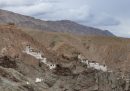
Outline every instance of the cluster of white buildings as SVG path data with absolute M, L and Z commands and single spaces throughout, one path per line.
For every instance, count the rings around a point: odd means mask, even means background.
M 27 45 L 25 49 L 25 51 L 22 51 L 25 53 L 34 57 L 39 60 L 46 65 L 51 69 L 55 69 L 56 68 L 56 64 L 52 64 L 52 63 L 47 61 L 47 60 L 48 59 L 43 57 L 41 52 L 40 51 L 36 52 L 30 45 Z M 93 68 L 97 70 L 100 70 L 106 72 L 107 70 L 107 66 L 106 65 L 102 65 L 93 61 L 88 61 L 90 60 L 85 59 L 80 55 L 78 55 L 78 58 L 81 62 L 82 63 L 86 64 L 88 68 Z
M 102 70 L 100 71 L 106 72 L 107 70 L 107 66 L 106 65 L 102 65 L 98 63 L 97 63 L 94 61 L 89 61 L 88 59 L 84 59 L 81 55 L 78 55 L 78 58 L 81 62 L 82 63 L 86 64 L 88 68 L 93 68 L 97 70 Z
M 36 78 L 34 82 L 36 83 L 40 83 L 44 80 L 41 78 Z M 27 81 L 26 84 L 28 85 L 32 84 L 31 83 Z
M 28 44 L 23 52 L 34 57 L 39 60 L 43 63 L 47 65 L 50 69 L 52 69 L 56 68 L 56 65 L 51 63 L 52 62 L 47 62 L 47 58 L 45 58 L 41 55 L 44 55 L 39 51 L 37 52 L 29 45 Z

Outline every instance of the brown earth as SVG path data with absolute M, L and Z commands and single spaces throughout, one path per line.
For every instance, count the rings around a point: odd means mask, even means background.
M 48 57 L 48 60 L 52 61 L 56 61 L 58 59 L 55 55 L 55 53 L 49 52 L 43 45 L 38 42 L 33 38 L 27 34 L 25 33 L 20 29 L 13 25 L 0 25 L 0 49 L 1 53 L 0 54 L 3 55 L 12 56 L 10 57 L 22 59 L 27 63 L 30 63 L 32 65 L 38 64 L 38 61 L 34 58 L 30 56 L 25 54 L 24 52 L 23 54 L 23 49 L 24 51 L 27 44 L 28 46 L 28 44 L 32 46 L 35 49 L 42 52 L 47 59 Z M 6 49 L 6 50 L 3 54 L 2 51 L 5 47 Z
M 130 49 L 129 39 L 114 37 L 84 36 L 65 33 L 57 32 L 45 32 L 22 29 L 20 29 L 15 26 L 11 24 L 9 25 L 0 25 L 0 48 L 1 52 L 0 61 L 0 91 L 130 91 L 130 86 L 129 81 L 130 77 L 129 72 L 130 72 L 129 68 L 130 52 L 129 47 Z M 44 64 L 39 65 L 39 61 L 33 57 L 22 52 L 25 48 L 26 44 L 30 44 L 34 48 L 43 52 L 48 60 L 58 65 L 55 69 L 51 70 Z M 88 59 L 97 61 L 101 64 L 106 64 L 110 70 L 114 72 L 104 72 L 96 70 L 91 68 L 86 68 L 88 67 L 77 60 L 77 55 L 80 53 Z M 35 82 L 36 78 L 42 78 L 44 81 L 37 83 Z M 122 76 L 126 73 L 128 77 L 126 78 Z M 3 52 L 3 48 L 7 48 L 7 50 Z M 26 83 L 29 82 L 29 84 Z
M 105 64 L 109 66 L 109 68 L 113 70 L 130 71 L 129 68 L 130 61 L 129 60 L 130 56 L 129 58 L 130 52 L 129 54 L 130 48 L 130 39 L 117 37 L 110 37 L 92 36 L 84 36 L 76 35 L 68 33 L 54 32 L 45 32 L 29 30 L 25 30 L 25 32 L 32 36 L 34 38 L 42 44 L 47 48 L 52 51 L 54 51 L 58 53 L 59 55 L 63 55 L 69 58 L 76 56 L 77 56 L 78 53 L 80 53 L 86 57 L 87 59 L 96 61 L 102 64 Z

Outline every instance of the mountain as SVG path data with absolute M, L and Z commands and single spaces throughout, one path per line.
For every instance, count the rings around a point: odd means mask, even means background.
M 64 33 L 49 32 L 26 30 L 21 29 L 16 26 L 8 24 L 10 25 L 0 25 L 0 91 L 68 91 L 116 91 L 129 91 L 130 87 L 127 78 L 124 78 L 122 73 L 124 65 L 125 60 L 127 54 L 126 50 L 128 51 L 130 48 L 125 46 L 129 44 L 129 39 L 125 39 L 113 37 L 99 37 L 92 36 L 88 37 L 84 36 L 80 36 Z M 125 61 L 127 62 L 125 65 L 127 68 L 127 75 L 129 75 L 129 61 Z M 38 37 L 42 38 L 42 41 L 40 41 Z M 88 53 L 84 57 L 84 52 Z M 100 61 L 100 59 L 104 59 L 104 61 Z M 89 64 L 87 64 L 87 60 L 89 60 Z M 49 45 L 51 46 L 47 46 L 47 42 Z M 45 37 L 48 36 L 48 39 Z
M 116 91 L 129 91 L 130 87 L 128 80 L 129 78 L 129 50 L 130 48 L 129 43 L 129 39 L 118 38 L 116 37 L 92 36 L 74 35 L 69 33 L 53 32 L 29 30 L 25 30 L 9 24 L 10 25 L 0 25 L 0 91 L 68 91 Z
M 125 69 L 127 67 L 128 68 L 129 68 L 129 58 L 130 39 L 116 37 L 96 36 L 89 36 L 79 35 L 67 33 L 58 32 L 60 33 L 55 32 L 37 31 L 24 30 L 24 32 L 25 32 L 31 36 L 46 47 L 48 49 L 51 51 L 55 51 L 59 54 L 57 55 L 61 55 L 69 59 L 73 58 L 74 57 L 76 53 L 80 53 L 86 57 L 87 59 L 94 60 L 98 62 L 103 64 L 107 64 L 111 69 L 116 70 L 124 71 L 124 68 L 125 70 L 125 71 L 129 71 L 128 69 Z M 124 64 L 126 67 L 123 66 Z
M 113 36 L 105 36 L 108 35 L 113 35 L 107 30 L 103 31 L 107 34 L 102 34 L 101 30 L 93 28 L 80 25 L 71 21 L 66 20 L 58 21 L 42 21 L 31 17 L 25 16 L 7 11 L 1 10 L 0 15 L 0 23 L 1 21 L 0 28 L 0 91 L 130 91 L 130 48 L 130 39 L 117 37 Z M 80 29 L 84 32 L 87 32 L 86 28 L 94 32 L 89 32 L 88 36 L 81 33 L 78 33 Z M 73 33 L 71 33 L 67 30 L 72 30 Z M 101 31 L 97 33 L 94 31 Z M 62 28 L 64 32 L 60 30 Z M 45 31 L 40 31 L 43 29 Z
M 95 28 L 86 26 L 76 23 L 72 21 L 67 20 L 55 21 L 46 21 L 38 19 L 35 19 L 35 18 L 23 15 L 22 15 L 8 11 L 2 10 L 0 10 L 0 23 L 4 24 L 7 23 L 13 23 L 20 27 L 28 28 L 33 29 L 46 31 L 61 32 L 67 32 L 79 34 L 91 35 L 106 36 L 113 36 L 115 35 L 109 32 L 110 31 L 106 31 L 99 29 Z

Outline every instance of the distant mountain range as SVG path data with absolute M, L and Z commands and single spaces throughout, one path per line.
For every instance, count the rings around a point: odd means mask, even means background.
M 0 24 L 13 23 L 20 27 L 25 28 L 27 28 L 37 30 L 49 31 L 58 32 L 67 32 L 79 34 L 91 35 L 102 36 L 116 36 L 107 30 L 103 30 L 95 28 L 82 25 L 69 20 L 53 21 L 46 21 L 38 19 L 36 19 L 33 17 L 23 15 L 15 13 L 9 11 L 3 10 L 0 9 Z

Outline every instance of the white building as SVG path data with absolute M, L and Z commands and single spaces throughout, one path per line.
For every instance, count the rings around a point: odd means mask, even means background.
M 78 59 L 80 59 L 81 63 L 82 63 L 86 64 L 88 68 L 93 68 L 97 70 L 100 70 L 106 72 L 107 70 L 107 66 L 103 65 L 101 65 L 98 63 L 95 62 L 97 61 L 90 61 L 86 59 L 83 59 L 81 55 L 78 55 Z
M 42 82 L 44 80 L 40 78 L 36 78 L 35 82 L 38 83 Z

